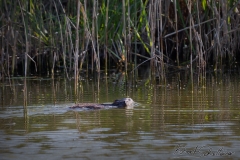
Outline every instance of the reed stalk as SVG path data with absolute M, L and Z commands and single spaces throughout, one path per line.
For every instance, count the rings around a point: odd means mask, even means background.
M 192 26 L 192 22 L 191 24 L 192 20 L 192 12 L 191 7 L 192 3 L 191 5 L 191 0 L 188 0 L 188 1 L 187 5 L 190 17 L 189 20 L 189 41 L 192 42 L 192 28 L 191 30 Z M 191 42 L 190 44 L 190 67 L 191 81 L 192 93 L 194 88 L 193 87 L 193 47 Z
M 149 12 L 150 22 L 149 21 L 150 28 L 150 32 L 151 36 L 150 41 L 151 54 L 151 58 L 155 57 L 155 42 L 156 26 L 156 5 L 154 0 L 151 0 L 149 6 L 149 10 L 150 8 Z M 153 77 L 157 76 L 154 74 L 156 74 L 155 69 L 156 63 L 155 59 L 152 59 L 151 61 L 151 65 Z
M 83 64 L 87 53 L 86 52 L 88 49 L 89 42 L 90 40 L 90 36 L 89 25 L 87 19 L 87 12 L 86 14 L 87 8 L 87 0 L 84 0 L 84 8 L 82 4 L 81 5 L 81 12 L 83 16 L 83 23 L 84 31 L 83 35 L 84 34 L 82 42 L 82 51 L 80 55 L 80 71 L 82 70 L 82 66 Z M 87 66 L 87 76 L 88 74 L 88 61 L 89 63 L 88 59 L 86 60 Z
M 136 13 L 137 13 L 137 8 L 138 10 L 137 6 L 137 2 L 135 0 L 134 5 L 134 13 L 135 11 L 134 18 L 134 26 L 137 26 L 137 21 L 138 17 Z M 134 34 L 134 53 L 137 53 L 137 49 L 138 51 L 137 46 L 137 36 L 138 35 Z M 137 65 L 137 56 L 138 55 L 134 54 L 134 67 L 138 66 Z M 135 77 L 138 77 L 138 72 L 134 70 L 133 70 L 135 74 L 134 73 Z M 131 28 L 131 19 L 129 22 Z
M 63 35 L 63 31 L 61 23 L 60 23 L 59 24 L 60 29 L 61 45 L 63 49 L 62 50 L 63 58 L 64 68 L 67 78 L 69 79 L 68 73 L 67 71 L 66 56 L 67 58 L 66 51 L 66 41 L 64 39 Z M 62 5 L 61 1 L 59 0 L 59 4 L 61 7 L 64 14 L 65 14 L 65 10 Z M 59 22 L 61 21 L 60 20 L 57 9 L 56 4 L 57 3 L 54 3 L 56 8 L 57 18 L 58 18 Z M 66 26 L 65 21 L 63 21 L 63 22 L 66 29 Z M 66 20 L 66 19 L 64 16 L 64 20 Z M 77 16 L 77 20 L 78 22 L 78 18 Z
M 126 4 L 125 0 L 122 0 L 122 18 L 123 20 L 122 33 L 124 41 L 123 40 L 122 55 L 123 55 L 122 59 L 125 63 L 124 62 L 125 66 L 125 71 L 127 74 L 127 55 L 126 57 L 127 53 L 126 48 L 127 48 L 127 44 L 126 29 Z
M 99 31 L 98 22 L 99 13 L 97 10 L 96 19 L 96 24 L 95 22 L 96 28 L 96 36 L 97 44 L 96 42 L 97 54 L 97 59 L 95 60 L 96 62 L 97 70 L 99 76 L 100 73 L 100 53 L 99 46 L 100 48 L 99 43 L 99 34 L 98 36 Z M 99 5 L 98 2 L 100 1 L 96 0 L 96 7 L 97 9 Z
M 28 34 L 28 18 L 25 19 L 27 20 L 25 20 L 23 12 L 22 6 L 19 0 L 18 1 L 20 8 L 22 16 L 24 28 L 25 38 L 25 55 L 24 53 L 25 57 L 25 60 L 24 73 L 25 78 L 27 75 L 27 64 L 28 58 L 27 60 L 27 55 L 29 51 L 29 47 Z M 28 6 L 28 5 L 27 1 L 25 5 Z M 26 9 L 27 11 L 29 10 L 27 9 Z
M 108 69 L 107 71 L 108 65 L 107 67 L 108 63 L 108 55 L 107 51 L 108 41 L 108 29 L 107 31 L 108 27 L 108 22 L 109 16 L 108 18 L 109 6 L 109 0 L 107 0 L 106 5 L 106 11 L 105 16 L 106 14 L 105 19 L 105 32 L 104 30 L 105 34 L 105 38 L 104 51 L 105 65 L 105 75 L 107 75 Z
M 92 72 L 93 74 L 94 66 L 95 66 L 94 63 L 96 64 L 96 68 L 97 72 L 100 72 L 100 68 L 99 53 L 98 35 L 98 23 L 97 25 L 98 19 L 98 10 L 97 12 L 98 1 L 93 0 L 93 12 L 92 17 L 93 21 L 92 22 L 92 34 L 91 38 L 92 46 Z
M 1 36 L 1 42 L 0 55 L 0 59 L 1 57 L 0 62 L 1 62 L 0 65 L 1 65 L 0 68 L 1 66 L 0 71 L 0 80 L 2 80 L 4 76 L 5 72 L 4 74 L 4 63 L 3 65 L 4 59 L 4 51 L 5 45 L 4 40 L 4 36 Z M 0 29 L 2 34 L 6 33 L 4 31 L 5 26 L 6 26 L 3 20 L 3 17 L 0 17 L 0 27 L 1 25 Z M 4 5 L 4 1 L 1 1 L 0 7 L 2 8 L 6 5 Z M 2 96 L 1 98 L 3 98 Z
M 80 15 L 80 6 L 81 8 L 80 4 L 81 6 L 80 2 L 81 4 L 80 0 L 78 0 L 77 3 L 77 15 L 76 30 L 76 37 L 75 46 L 74 61 L 74 71 L 75 87 L 75 94 L 76 94 L 78 86 L 79 71 L 77 70 L 79 69 L 78 66 L 79 50 L 79 31 Z
M 176 37 L 176 51 L 177 55 L 176 53 L 177 57 L 176 55 L 177 64 L 179 67 L 179 44 L 178 39 L 179 41 L 178 36 L 178 20 L 177 7 L 178 9 L 177 5 L 176 0 L 174 0 L 174 9 L 175 19 L 175 23 Z
M 128 8 L 127 15 L 127 57 L 126 55 L 127 59 L 126 57 L 127 64 L 129 60 L 129 63 L 133 62 L 132 61 L 132 56 L 130 50 L 131 52 L 131 41 L 132 37 L 131 30 L 131 24 L 130 26 L 131 17 L 130 2 L 131 1 L 127 0 L 127 10 Z
M 222 0 L 218 1 L 196 0 L 175 0 L 171 1 L 149 0 L 124 0 L 120 1 L 114 0 L 108 0 L 104 1 L 96 0 L 89 1 L 85 0 L 71 1 L 64 1 L 58 0 L 52 1 L 20 0 L 12 2 L 4 0 L 0 4 L 0 12 L 1 48 L 0 57 L 1 61 L 0 70 L 2 76 L 9 76 L 19 74 L 26 76 L 35 73 L 43 72 L 47 70 L 53 77 L 57 68 L 63 68 L 65 74 L 68 78 L 73 73 L 76 80 L 83 68 L 88 70 L 88 60 L 91 64 L 91 70 L 99 73 L 103 67 L 105 75 L 109 72 L 108 68 L 113 68 L 118 62 L 122 63 L 126 74 L 129 70 L 129 64 L 134 64 L 134 69 L 143 62 L 142 57 L 147 57 L 151 64 L 154 76 L 164 78 L 167 70 L 172 69 L 180 70 L 183 68 L 190 70 L 193 81 L 193 73 L 199 74 L 198 82 L 202 82 L 208 69 L 214 64 L 213 70 L 218 71 L 237 63 L 240 58 L 238 54 L 240 44 L 239 31 L 239 7 L 240 1 L 236 0 Z M 29 67 L 34 65 L 39 70 L 34 71 Z M 105 63 L 101 66 L 100 61 Z M 154 70 L 159 73 L 156 75 Z
M 158 21 L 157 23 L 158 33 L 158 44 L 156 48 L 159 49 L 160 53 L 161 64 L 160 65 L 160 73 L 162 78 L 166 77 L 165 76 L 164 63 L 164 57 L 163 52 L 164 54 L 163 46 L 164 48 L 163 41 L 163 18 L 162 1 L 159 1 L 159 5 L 157 17 Z
M 202 33 L 202 29 L 201 25 L 199 25 L 198 29 L 198 32 L 196 32 L 196 37 L 198 41 L 198 46 L 199 48 L 197 49 L 199 54 L 198 56 L 199 58 L 199 64 L 200 68 L 199 66 L 200 72 L 199 70 L 200 78 L 202 79 L 198 80 L 201 82 L 201 85 L 205 84 L 206 78 L 206 65 L 207 65 L 206 63 L 205 48 L 203 44 Z M 199 1 L 196 1 L 197 14 L 197 18 L 198 24 L 200 24 L 200 12 L 199 9 L 200 11 Z

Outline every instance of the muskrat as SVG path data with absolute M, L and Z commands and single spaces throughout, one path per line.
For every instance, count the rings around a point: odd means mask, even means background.
M 90 103 L 82 103 L 76 104 L 70 107 L 68 107 L 72 109 L 79 108 L 93 109 L 97 109 L 112 108 L 129 108 L 134 106 L 134 101 L 130 98 L 125 98 L 117 100 L 116 100 L 111 104 L 106 104 L 102 103 L 104 104 Z

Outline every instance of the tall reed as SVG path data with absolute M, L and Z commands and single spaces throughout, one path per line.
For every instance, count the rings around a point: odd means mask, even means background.
M 74 56 L 74 71 L 75 87 L 75 92 L 77 91 L 78 81 L 79 75 L 78 77 L 79 73 L 78 68 L 79 50 L 79 31 L 80 15 L 80 6 L 81 8 L 80 4 L 81 6 L 80 0 L 78 0 L 77 3 L 77 13 L 76 28 L 76 33 L 75 31 L 76 35 L 75 47 Z
M 208 1 L 204 0 L 176 0 L 172 1 L 148 0 L 124 0 L 120 1 L 114 0 L 109 1 L 93 0 L 64 1 L 58 0 L 51 1 L 41 0 L 20 0 L 12 2 L 7 0 L 0 3 L 0 12 L 2 16 L 0 17 L 1 43 L 0 62 L 1 60 L 0 71 L 2 76 L 39 74 L 43 72 L 53 75 L 58 70 L 63 70 L 66 76 L 73 75 L 77 83 L 80 72 L 84 69 L 90 69 L 99 73 L 103 68 L 106 75 L 109 68 L 113 68 L 113 66 L 118 66 L 127 73 L 134 68 L 137 70 L 139 65 L 147 64 L 150 61 L 154 77 L 159 77 L 163 80 L 168 70 L 190 70 L 192 74 L 200 74 L 199 83 L 206 75 L 207 70 L 219 71 L 227 67 L 232 67 L 239 58 L 238 53 L 240 44 L 239 37 L 239 1 L 235 0 Z M 135 67 L 129 67 L 133 64 Z

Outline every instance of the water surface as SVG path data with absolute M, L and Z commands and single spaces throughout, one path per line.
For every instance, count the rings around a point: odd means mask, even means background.
M 27 98 L 24 99 L 24 79 L 18 78 L 1 82 L 0 94 L 1 98 L 0 107 L 0 155 L 1 159 L 94 159 L 191 159 L 195 158 L 214 159 L 240 159 L 240 131 L 239 127 L 240 121 L 240 107 L 239 77 L 233 77 L 220 80 L 212 78 L 207 79 L 205 85 L 194 85 L 193 90 L 189 82 L 179 82 L 175 79 L 166 84 L 155 85 L 143 80 L 136 83 L 117 83 L 109 79 L 93 80 L 83 80 L 79 83 L 79 87 L 75 93 L 73 82 L 60 78 L 53 80 L 49 78 L 40 79 L 38 78 L 28 78 L 26 82 L 27 86 Z M 121 97 L 131 97 L 139 104 L 133 109 L 112 109 L 88 111 L 71 110 L 67 108 L 76 102 L 94 102 L 98 103 L 109 102 Z M 28 103 L 24 108 L 24 101 Z

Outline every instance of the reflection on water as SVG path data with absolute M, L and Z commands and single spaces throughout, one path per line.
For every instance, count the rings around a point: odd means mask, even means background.
M 83 80 L 79 85 L 78 96 L 74 92 L 73 82 L 69 82 L 64 79 L 27 79 L 27 107 L 24 109 L 23 88 L 24 79 L 11 79 L 11 85 L 7 82 L 1 84 L 0 93 L 1 98 L 0 107 L 0 153 L 1 159 L 109 159 L 191 159 L 195 158 L 214 159 L 239 159 L 240 137 L 239 121 L 240 119 L 240 111 L 239 107 L 240 99 L 239 85 L 238 76 L 224 81 L 218 81 L 212 78 L 207 79 L 206 86 L 200 88 L 196 87 L 192 90 L 188 83 L 176 83 L 175 78 L 166 85 L 151 85 L 145 81 L 141 81 L 136 84 L 129 84 L 128 88 L 124 84 L 114 83 L 113 81 L 104 79 L 99 81 L 99 85 L 94 79 L 89 81 Z M 111 102 L 116 99 L 129 96 L 140 104 L 133 109 L 112 109 L 89 111 L 76 111 L 67 108 L 75 102 L 94 102 L 98 103 Z

